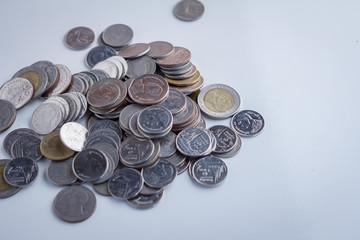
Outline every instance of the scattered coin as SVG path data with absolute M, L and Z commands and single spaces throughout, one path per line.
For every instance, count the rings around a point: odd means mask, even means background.
M 40 147 L 41 153 L 47 158 L 54 161 L 62 161 L 69 158 L 74 155 L 74 151 L 67 147 L 63 144 L 60 138 L 60 131 L 54 131 L 44 136 L 45 137 L 41 140 Z
M 195 157 L 207 155 L 212 151 L 212 148 L 211 137 L 208 132 L 201 128 L 186 128 L 180 132 L 177 136 L 176 140 L 176 144 L 178 151 L 184 155 L 192 157 Z
M 87 48 L 92 45 L 95 39 L 95 34 L 90 28 L 82 26 L 77 27 L 73 28 L 66 33 L 64 40 L 66 46 L 72 49 L 77 50 L 82 50 Z
M 175 5 L 174 10 L 174 15 L 179 19 L 185 21 L 193 21 L 197 20 L 203 15 L 204 11 L 204 6 L 200 1 L 194 0 L 182 0 Z
M 68 122 L 63 125 L 60 130 L 60 138 L 63 144 L 70 149 L 76 152 L 78 152 L 82 150 L 85 142 L 88 130 L 85 127 L 78 123 L 74 122 Z
M 146 184 L 151 187 L 158 188 L 162 188 L 171 183 L 175 178 L 177 174 L 176 169 L 176 168 L 173 164 L 168 161 L 161 159 L 154 165 L 149 167 L 143 168 L 142 173 L 143 178 Z
M 9 101 L 0 99 L 0 112 L 2 113 L 0 116 L 0 133 L 6 130 L 11 127 L 11 126 L 14 122 L 16 118 L 16 110 L 14 105 L 10 102 Z
M 103 32 L 101 36 L 102 41 L 107 45 L 108 45 L 115 48 L 119 48 L 128 45 L 131 41 L 133 37 L 133 33 L 132 29 L 128 26 L 123 24 L 115 24 L 106 28 Z
M 112 48 L 108 46 L 102 45 L 95 47 L 90 50 L 86 58 L 86 64 L 91 68 L 95 66 L 96 64 L 109 58 L 117 55 L 116 51 Z
M 49 181 L 54 184 L 60 186 L 65 186 L 70 185 L 76 183 L 78 179 L 73 172 L 72 167 L 73 162 L 73 158 L 68 158 L 67 160 L 61 161 L 51 161 L 47 168 L 46 172 L 46 176 Z
M 224 181 L 227 175 L 228 170 L 226 165 L 224 161 L 217 157 L 209 155 L 196 161 L 192 167 L 191 171 L 193 176 L 196 181 L 202 185 L 209 187 L 218 185 Z
M 216 147 L 214 151 L 212 152 L 220 154 L 228 152 L 232 150 L 235 146 L 238 139 L 234 130 L 229 127 L 222 125 L 215 125 L 208 129 L 214 134 L 214 135 L 216 139 Z
M 33 86 L 30 82 L 30 81 L 25 78 L 16 77 L 4 83 L 0 90 L 0 99 L 8 100 L 9 101 L 14 105 L 16 109 L 19 109 L 26 105 L 32 98 L 33 94 L 34 91 Z
M 10 197 L 17 193 L 21 188 L 19 187 L 15 187 L 10 185 L 5 181 L 4 174 L 4 169 L 7 163 L 8 163 L 12 160 L 6 159 L 1 159 L 0 162 L 0 199 L 2 199 Z
M 232 117 L 231 122 L 231 126 L 240 136 L 245 137 L 251 137 L 260 134 L 264 127 L 265 121 L 264 123 L 264 119 L 258 112 L 251 110 L 243 110 Z
M 7 163 L 4 169 L 4 177 L 6 182 L 12 186 L 17 187 L 25 187 L 31 184 L 36 178 L 38 174 L 39 169 L 37 163 L 33 160 L 29 158 L 23 157 L 19 157 L 21 158 L 16 158 Z
M 150 51 L 146 54 L 152 58 L 156 59 L 159 58 L 163 58 L 171 54 L 174 50 L 174 48 L 172 44 L 168 42 L 164 41 L 156 41 L 149 43 L 150 47 Z

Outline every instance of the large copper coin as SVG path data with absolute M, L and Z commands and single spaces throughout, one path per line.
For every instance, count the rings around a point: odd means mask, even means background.
M 107 108 L 115 104 L 122 94 L 122 89 L 112 79 L 104 79 L 94 84 L 89 90 L 87 94 L 87 100 L 90 105 L 97 108 Z
M 42 140 L 40 144 L 40 149 L 42 154 L 47 158 L 51 160 L 57 161 L 61 161 L 66 159 L 70 157 L 74 154 L 74 151 L 65 146 L 62 142 L 60 138 L 60 131 L 55 131 L 46 135 Z

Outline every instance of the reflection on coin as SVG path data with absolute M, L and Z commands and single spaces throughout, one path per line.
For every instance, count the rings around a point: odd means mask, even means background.
M 37 163 L 33 160 L 29 158 L 23 157 L 19 157 L 21 158 L 16 158 L 6 164 L 4 171 L 4 177 L 7 183 L 13 186 L 18 187 L 25 187 L 31 184 L 36 178 L 38 174 L 39 169 Z
M 88 132 L 86 128 L 80 124 L 75 122 L 68 122 L 63 125 L 60 130 L 60 136 L 61 140 L 64 144 L 67 147 L 74 151 L 78 152 L 82 150 L 86 139 L 87 133 Z
M 0 99 L 2 99 L 10 101 L 14 105 L 16 109 L 19 109 L 28 103 L 31 99 L 34 91 L 33 86 L 30 82 L 30 81 L 25 78 L 16 77 L 4 83 L 0 90 Z
M 63 144 L 60 138 L 60 131 L 55 131 L 48 134 L 41 140 L 40 147 L 41 153 L 47 158 L 54 161 L 61 161 L 67 159 L 73 155 L 74 151 L 67 147 Z
M 214 186 L 218 185 L 224 181 L 227 175 L 228 170 L 226 165 L 224 161 L 217 157 L 213 156 L 210 155 L 200 159 L 193 164 L 192 169 L 192 173 L 195 180 L 202 185 L 210 187 L 210 186 Z
M 150 48 L 150 45 L 146 43 L 135 43 L 137 44 L 132 44 L 124 47 L 122 48 L 118 51 L 118 55 L 123 57 L 126 58 L 136 58 L 144 55 L 149 52 Z
M 119 48 L 129 44 L 131 41 L 133 37 L 133 33 L 132 29 L 128 26 L 123 24 L 115 24 L 106 28 L 103 32 L 101 36 L 102 41 L 107 45 L 108 45 L 115 48 Z
M 65 92 L 68 88 L 70 85 L 72 77 L 71 70 L 70 72 L 69 68 L 64 65 L 60 64 L 57 64 L 55 65 L 59 73 L 59 79 L 57 83 L 50 89 L 45 92 L 43 96 L 45 97 L 49 97 L 58 95 Z
M 104 196 L 111 196 L 111 195 L 108 189 L 108 181 L 105 182 L 97 184 L 93 184 L 93 188 L 95 191 L 96 192 Z
M 164 58 L 156 60 L 156 63 L 162 67 L 171 67 L 180 66 L 185 64 L 189 62 L 191 57 L 191 53 L 188 49 L 181 47 L 174 46 L 174 51 L 168 56 Z
M 138 209 L 148 209 L 158 204 L 158 203 L 161 199 L 163 195 L 164 190 L 162 188 L 161 191 L 158 193 L 151 195 L 137 194 L 139 195 L 131 199 L 127 200 L 127 203 L 131 206 Z
M 164 187 L 172 182 L 175 178 L 177 174 L 176 169 L 176 167 L 171 163 L 165 160 L 161 159 L 154 165 L 146 168 L 145 167 L 142 171 L 142 175 L 144 179 L 145 183 L 151 187 L 157 188 L 161 188 Z
M 10 102 L 9 101 L 0 99 L 0 112 L 3 114 L 0 114 L 0 133 L 8 129 L 14 122 L 16 118 L 16 110 L 14 105 Z
M 36 161 L 40 160 L 42 156 L 42 154 L 40 150 L 40 144 L 41 140 L 37 137 L 32 135 L 28 135 L 26 136 L 22 136 L 17 139 L 14 143 L 11 148 L 11 155 L 13 158 L 26 157 Z
M 146 54 L 152 58 L 163 58 L 171 54 L 174 50 L 174 48 L 172 44 L 168 42 L 162 41 L 156 41 L 149 43 L 150 47 L 150 51 Z
M 150 106 L 141 111 L 139 115 L 137 120 L 139 129 L 149 135 L 163 135 L 168 133 L 171 129 L 173 121 L 173 117 L 170 111 L 166 108 L 159 105 L 153 105 L 155 106 Z
M 2 199 L 10 197 L 17 193 L 21 188 L 12 186 L 8 184 L 5 180 L 4 175 L 4 169 L 7 163 L 8 163 L 12 160 L 5 159 L 1 159 L 0 162 L 0 199 Z
M 95 33 L 89 28 L 81 26 L 73 28 L 66 33 L 64 40 L 66 46 L 72 49 L 77 50 L 82 50 L 90 46 L 94 41 L 95 37 Z
M 49 181 L 55 185 L 64 186 L 68 185 L 73 184 L 78 180 L 74 173 L 73 172 L 72 168 L 73 158 L 70 158 L 64 161 L 51 161 L 46 171 L 46 176 Z
M 116 170 L 110 178 L 108 184 L 108 189 L 111 195 L 119 199 L 124 200 L 132 198 L 138 195 L 143 185 L 143 179 L 141 175 L 137 170 L 129 168 L 121 168 L 123 169 Z
M 68 186 L 59 192 L 56 196 L 53 203 L 53 208 L 55 213 L 58 217 L 64 221 L 69 222 L 80 222 L 85 220 L 89 218 L 94 213 L 96 206 L 96 198 L 93 192 L 87 188 L 83 186 Z
M 59 79 L 59 75 L 58 71 L 56 67 L 52 62 L 44 60 L 40 61 L 39 61 L 31 65 L 37 67 L 44 70 L 46 73 L 48 77 L 48 83 L 46 87 L 46 91 L 50 89 L 56 85 Z
M 176 144 L 178 151 L 184 155 L 192 157 L 201 156 L 206 155 L 210 153 L 212 149 L 211 137 L 210 136 L 205 129 L 199 128 L 187 128 L 183 130 L 177 135 L 176 142 Z
M 155 73 L 156 68 L 156 64 L 154 60 L 151 58 L 147 56 L 141 56 L 141 57 L 133 59 L 131 59 L 127 61 L 128 65 L 128 69 L 126 75 L 127 77 L 131 79 L 139 77 L 145 74 L 151 74 Z
M 243 110 L 232 117 L 231 122 L 231 126 L 240 136 L 245 137 L 249 137 L 258 135 L 263 129 L 264 127 L 265 122 L 263 117 L 258 112 L 251 110 Z
M 222 84 L 213 84 L 202 88 L 198 96 L 198 102 L 199 106 L 203 113 L 212 118 L 217 119 L 224 119 L 230 117 L 235 114 L 239 110 L 240 106 L 240 97 L 238 93 L 232 88 L 226 85 Z
M 185 21 L 194 21 L 198 19 L 203 15 L 204 11 L 204 6 L 200 1 L 194 0 L 182 0 L 175 5 L 174 10 L 174 15 L 179 19 Z

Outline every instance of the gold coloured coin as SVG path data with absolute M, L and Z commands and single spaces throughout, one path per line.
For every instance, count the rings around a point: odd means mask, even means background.
M 65 146 L 62 142 L 60 138 L 60 131 L 53 131 L 45 136 L 42 140 L 40 144 L 40 149 L 42 154 L 47 158 L 54 161 L 61 161 L 67 159 L 73 155 L 74 151 Z
M 165 78 L 168 83 L 177 86 L 189 86 L 194 84 L 198 82 L 199 81 L 201 76 L 199 71 L 196 71 L 195 75 L 189 78 L 182 80 L 177 80 L 166 77 Z
M 230 92 L 225 89 L 220 88 L 217 88 L 210 90 L 205 94 L 204 99 L 204 103 L 206 107 L 212 111 L 217 112 L 224 112 L 231 109 L 233 106 L 235 101 L 233 96 Z

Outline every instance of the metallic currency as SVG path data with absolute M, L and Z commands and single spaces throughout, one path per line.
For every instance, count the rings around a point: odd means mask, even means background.
M 17 187 L 25 187 L 29 185 L 33 182 L 34 182 L 38 175 L 39 169 L 37 163 L 33 160 L 29 158 L 25 157 L 19 157 L 21 158 L 16 158 L 11 161 L 7 163 L 4 169 L 4 177 L 6 182 L 12 186 Z
M 176 4 L 173 11 L 175 16 L 179 19 L 185 21 L 193 21 L 197 20 L 203 15 L 204 11 L 204 6 L 200 1 L 194 0 L 182 0 Z
M 101 36 L 101 39 L 105 44 L 115 48 L 119 48 L 128 45 L 131 41 L 133 37 L 133 33 L 132 29 L 128 26 L 123 24 L 115 24 L 106 28 L 103 32 Z
M 161 191 L 152 195 L 139 194 L 135 197 L 127 200 L 127 203 L 131 206 L 138 209 L 148 209 L 153 207 L 158 204 L 158 203 L 161 199 L 163 195 L 164 190 L 162 188 Z
M 44 136 L 45 137 L 41 140 L 40 147 L 41 153 L 47 158 L 54 161 L 62 161 L 69 158 L 74 155 L 74 151 L 64 145 L 60 138 L 60 131 L 54 131 L 50 133 Z
M 0 90 L 0 99 L 8 100 L 9 101 L 14 105 L 16 109 L 19 109 L 26 105 L 32 98 L 34 91 L 33 85 L 32 85 L 28 79 L 24 78 L 17 77 L 8 81 L 3 84 Z
M 176 169 L 176 167 L 171 163 L 163 159 L 160 159 L 155 165 L 148 167 L 142 169 L 142 175 L 145 182 L 148 186 L 156 188 L 160 188 L 164 187 L 172 182 L 175 178 L 177 174 Z
M 150 51 L 146 54 L 152 58 L 163 58 L 171 54 L 174 50 L 174 48 L 172 44 L 168 42 L 164 41 L 156 41 L 149 43 L 150 47 Z
M 10 185 L 5 181 L 4 174 L 4 169 L 7 163 L 8 163 L 12 160 L 5 159 L 1 159 L 0 162 L 0 199 L 2 199 L 10 197 L 17 193 L 21 188 L 19 187 L 15 187 Z
M 191 170 L 192 172 L 193 177 L 196 181 L 197 182 L 204 186 L 210 187 L 218 185 L 224 181 L 227 175 L 228 170 L 226 165 L 224 161 L 217 157 L 209 155 L 196 161 L 193 165 Z
M 74 122 L 68 122 L 63 125 L 60 130 L 60 138 L 63 144 L 70 149 L 76 152 L 78 152 L 82 150 L 85 142 L 88 130 L 85 127 L 78 123 Z
M 73 28 L 66 33 L 64 40 L 66 46 L 72 49 L 77 50 L 82 50 L 92 45 L 95 39 L 95 34 L 90 28 L 82 26 L 77 27 Z
M 108 189 L 111 195 L 118 199 L 125 200 L 130 199 L 138 195 L 139 194 L 144 182 L 142 177 L 140 173 L 136 170 L 131 168 L 124 168 L 116 170 L 109 180 L 108 185 Z
M 127 58 L 127 59 L 140 57 L 144 55 L 150 51 L 150 45 L 146 43 L 135 43 L 137 44 L 132 44 L 124 47 L 122 48 L 118 51 L 118 55 L 124 57 L 122 58 Z
M 3 142 L 3 147 L 6 153 L 10 156 L 11 156 L 11 148 L 15 141 L 18 140 L 19 137 L 24 136 L 32 135 L 33 136 L 39 137 L 39 136 L 34 130 L 27 128 L 20 128 L 12 131 L 6 136 Z
M 41 140 L 36 136 L 30 135 L 26 135 L 28 136 L 22 136 L 17 139 L 13 144 L 11 148 L 11 154 L 12 158 L 16 158 L 23 157 L 29 158 L 35 161 L 39 161 L 42 157 L 42 154 L 40 150 L 40 144 Z
M 263 117 L 258 112 L 251 110 L 243 110 L 232 117 L 231 122 L 231 126 L 240 136 L 245 137 L 249 137 L 256 136 L 261 133 L 264 127 L 265 122 Z
M 0 114 L 0 133 L 6 130 L 11 127 L 11 126 L 14 122 L 16 118 L 16 110 L 14 105 L 10 102 L 6 100 L 0 99 L 0 112 L 3 114 Z
M 69 185 L 76 183 L 78 179 L 73 172 L 72 167 L 73 162 L 73 158 L 68 158 L 67 160 L 61 161 L 51 161 L 46 170 L 46 176 L 49 181 L 53 184 L 60 186 L 64 186 Z
M 110 57 L 112 56 L 116 56 L 117 55 L 116 51 L 112 48 L 108 46 L 102 45 L 95 47 L 90 50 L 86 58 L 86 64 L 91 68 L 95 66 L 98 63 L 105 60 Z

